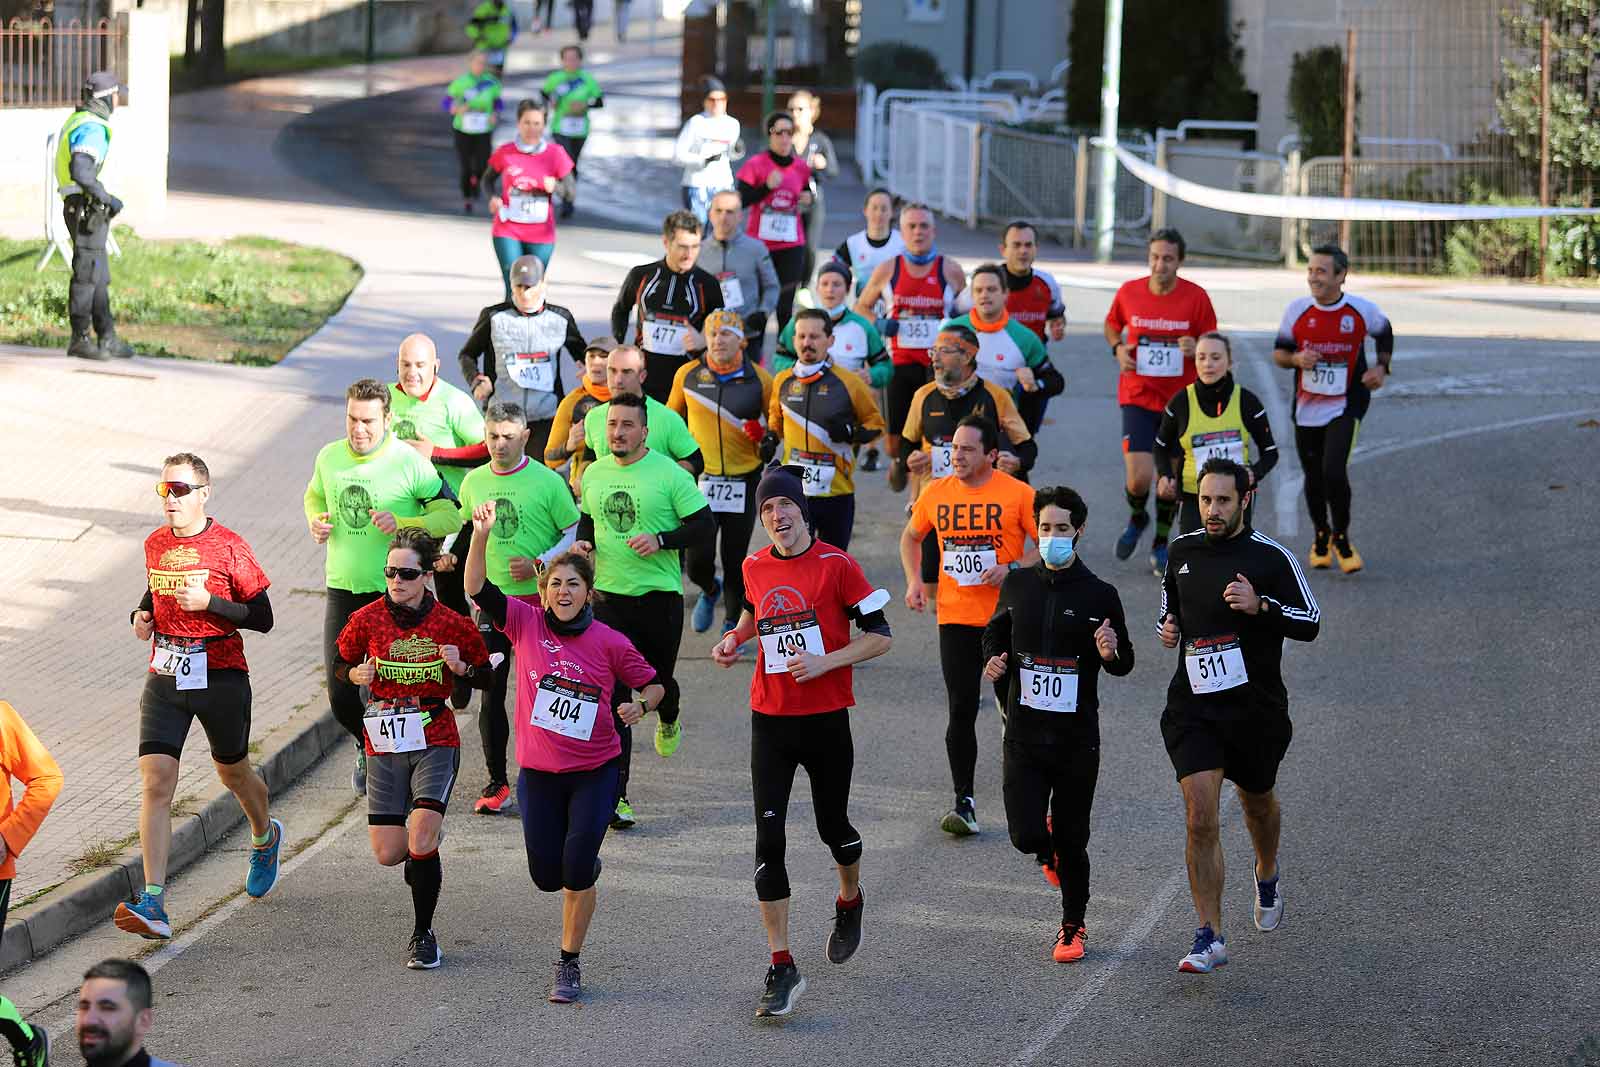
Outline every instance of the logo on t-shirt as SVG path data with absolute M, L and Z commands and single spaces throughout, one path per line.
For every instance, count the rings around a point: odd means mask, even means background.
M 493 532 L 496 537 L 505 540 L 513 539 L 520 527 L 520 516 L 515 505 L 509 498 L 496 498 L 496 515 L 493 527 Z
M 608 524 L 616 533 L 626 533 L 633 528 L 637 520 L 637 507 L 631 495 L 625 490 L 618 489 L 605 499 L 602 512 Z
M 1355 330 L 1355 324 L 1353 315 L 1346 314 L 1341 316 L 1339 329 L 1341 333 L 1353 333 Z
M 395 436 L 403 440 L 417 440 L 418 436 L 414 422 L 408 419 L 401 419 L 394 421 L 392 429 Z
M 372 499 L 366 488 L 360 485 L 353 484 L 347 486 L 340 492 L 337 509 L 338 516 L 350 529 L 360 529 L 371 523 L 369 512 L 372 508 Z
M 180 570 L 195 566 L 201 562 L 198 550 L 189 546 L 179 546 L 164 551 L 159 559 L 159 568 L 166 570 Z
M 807 607 L 805 597 L 796 589 L 786 586 L 778 586 L 768 591 L 762 598 L 758 612 L 759 618 L 767 618 L 799 611 Z

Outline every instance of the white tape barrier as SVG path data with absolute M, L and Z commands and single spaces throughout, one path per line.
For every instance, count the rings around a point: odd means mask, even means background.
M 1199 206 L 1237 214 L 1280 218 L 1391 222 L 1514 219 L 1577 215 L 1600 215 L 1600 208 L 1439 204 L 1423 202 L 1374 199 L 1278 195 L 1242 192 L 1198 184 L 1181 178 L 1138 158 L 1119 145 L 1115 150 L 1118 161 L 1138 179 L 1166 195 Z

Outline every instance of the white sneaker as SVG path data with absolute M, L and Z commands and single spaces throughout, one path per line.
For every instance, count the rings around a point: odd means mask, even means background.
M 1254 905 L 1254 921 L 1258 930 L 1269 932 L 1277 928 L 1282 919 L 1284 904 L 1281 888 L 1281 875 L 1268 882 L 1257 881 Z
M 1209 973 L 1228 962 L 1224 938 L 1214 933 L 1209 926 L 1204 926 L 1196 930 L 1194 945 L 1190 953 L 1180 960 L 1178 968 L 1181 972 L 1192 973 Z

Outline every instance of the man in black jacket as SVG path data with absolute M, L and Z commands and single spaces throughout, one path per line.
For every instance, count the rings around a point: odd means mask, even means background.
M 632 269 L 623 282 L 610 314 L 611 335 L 626 344 L 630 323 L 636 328 L 634 344 L 644 353 L 646 361 L 645 394 L 663 405 L 667 401 L 676 372 L 691 356 L 705 350 L 706 344 L 700 332 L 707 314 L 723 307 L 722 289 L 717 277 L 696 265 L 701 245 L 700 221 L 687 211 L 676 211 L 666 216 L 663 225 L 664 257 Z
M 1088 509 L 1078 492 L 1059 485 L 1035 491 L 1034 510 L 1039 537 L 1040 563 L 1006 575 L 994 614 L 984 630 L 985 675 L 1004 692 L 1003 793 L 1012 842 L 1019 851 L 1037 856 L 1047 880 L 1061 887 L 1063 914 L 1052 957 L 1060 963 L 1083 959 L 1086 939 L 1084 920 L 1088 898 L 1090 815 L 1098 775 L 1099 747 L 1097 680 L 1100 669 L 1120 678 L 1133 670 L 1134 654 L 1118 592 L 1096 576 L 1076 555 Z

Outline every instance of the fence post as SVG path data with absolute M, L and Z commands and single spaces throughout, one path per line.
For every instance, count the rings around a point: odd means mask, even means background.
M 1297 266 L 1297 238 L 1298 220 L 1285 216 L 1281 221 L 1281 248 L 1284 267 L 1292 269 Z M 1299 174 L 1301 163 L 1301 149 L 1295 148 L 1290 151 L 1284 165 L 1281 188 L 1284 195 L 1291 195 L 1302 192 L 1299 188 Z
M 1541 33 L 1540 76 L 1540 159 L 1539 194 L 1541 207 L 1550 207 L 1550 56 L 1551 34 L 1550 19 L 1546 17 L 1542 20 Z M 1539 280 L 1541 284 L 1548 283 L 1548 260 L 1549 218 L 1543 215 L 1539 221 Z
M 975 121 L 970 125 L 970 163 L 968 176 L 970 196 L 967 223 L 970 228 L 977 228 L 979 216 L 979 188 L 982 169 L 981 151 L 982 147 L 981 125 Z
M 1089 136 L 1078 136 L 1075 152 L 1074 197 L 1074 247 L 1082 248 L 1086 240 L 1088 179 L 1089 179 Z
M 1152 209 L 1152 232 L 1166 227 L 1166 195 L 1159 190 L 1153 192 Z M 1154 164 L 1158 169 L 1166 170 L 1168 166 L 1167 138 L 1157 138 Z
M 872 121 L 875 113 L 876 89 L 871 83 L 861 82 L 858 91 L 856 150 L 858 165 L 863 177 L 863 183 L 870 187 L 874 184 L 875 132 Z
M 1352 25 L 1347 32 L 1343 95 L 1344 108 L 1341 195 L 1347 199 L 1353 196 L 1353 158 L 1355 143 L 1355 108 L 1357 31 Z M 1341 220 L 1340 225 L 1340 245 L 1348 256 L 1352 252 L 1350 239 L 1351 227 L 1349 220 Z

